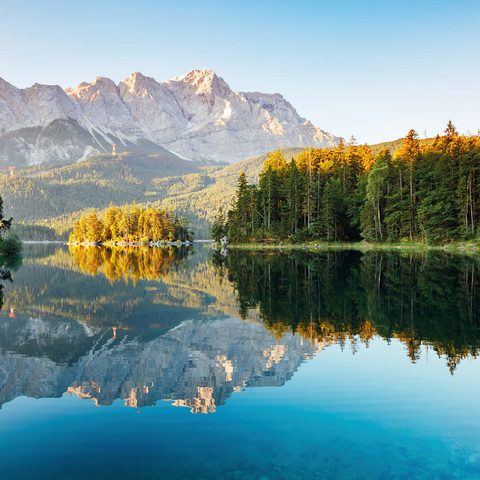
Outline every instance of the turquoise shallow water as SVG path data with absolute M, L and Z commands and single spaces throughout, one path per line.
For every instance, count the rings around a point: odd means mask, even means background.
M 426 338 L 436 328 L 420 325 L 420 310 L 408 312 L 408 331 L 397 326 L 387 335 L 380 331 L 389 310 L 381 312 L 357 292 L 353 315 L 351 291 L 344 283 L 360 260 L 356 257 L 346 266 L 326 263 L 331 276 L 318 268 L 308 277 L 294 268 L 315 267 L 302 259 L 254 259 L 259 279 L 247 289 L 236 280 L 235 262 L 240 262 L 239 278 L 246 279 L 245 258 L 216 259 L 205 249 L 186 254 L 172 253 L 168 273 L 142 279 L 124 270 L 120 281 L 113 281 L 106 264 L 100 261 L 94 275 L 63 248 L 32 248 L 5 288 L 0 324 L 0 470 L 2 479 L 293 479 L 480 479 L 480 364 L 475 357 L 476 305 L 471 318 L 465 305 L 467 326 L 449 315 L 453 306 L 443 299 L 440 309 L 432 303 L 430 310 L 446 319 L 436 318 L 437 337 Z M 307 297 L 289 296 L 288 302 L 321 304 L 324 317 L 299 316 L 290 328 L 268 302 L 282 303 L 296 276 L 308 281 L 297 285 Z M 425 262 L 432 262 L 432 271 L 461 269 L 462 283 L 470 261 L 458 267 L 455 259 L 420 259 L 423 270 L 410 275 L 425 275 Z M 343 283 L 344 304 L 340 308 L 334 297 L 314 296 L 313 287 L 321 281 L 324 289 L 333 281 L 337 295 Z M 455 276 L 443 274 L 443 281 L 453 297 Z M 386 284 L 381 296 L 395 301 L 387 279 L 379 279 Z M 270 272 L 271 279 L 260 292 L 254 291 Z M 362 305 L 369 305 L 368 334 Z M 417 295 L 423 319 L 425 297 Z M 449 334 L 457 352 L 469 349 L 469 354 L 453 354 Z M 248 302 L 247 317 L 242 319 L 243 303 Z M 305 333 L 317 323 L 316 336 Z M 411 332 L 425 331 L 423 340 Z M 418 344 L 412 359 L 412 342 Z

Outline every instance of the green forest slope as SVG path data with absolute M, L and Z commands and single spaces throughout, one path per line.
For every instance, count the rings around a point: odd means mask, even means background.
M 209 225 L 220 206 L 227 208 L 233 198 L 239 174 L 243 169 L 252 183 L 258 181 L 258 175 L 268 154 L 231 165 L 208 165 L 184 160 L 168 152 L 164 154 L 146 155 L 125 153 L 114 156 L 103 154 L 92 157 L 82 162 L 58 167 L 41 167 L 17 170 L 13 176 L 6 173 L 0 176 L 0 194 L 3 198 L 6 217 L 14 217 L 16 225 L 15 232 L 25 239 L 54 239 L 54 233 L 45 228 L 52 228 L 58 237 L 66 238 L 73 225 L 81 216 L 95 209 L 101 218 L 110 203 L 121 206 L 134 201 L 140 206 L 172 209 L 180 216 L 188 216 L 197 238 L 207 238 Z M 300 152 L 302 148 L 286 148 L 281 151 L 288 159 Z M 37 228 L 25 227 L 23 223 L 37 225 Z

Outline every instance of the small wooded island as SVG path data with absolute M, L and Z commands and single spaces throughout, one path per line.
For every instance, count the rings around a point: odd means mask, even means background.
M 75 224 L 69 238 L 69 243 L 112 244 L 122 243 L 139 244 L 145 244 L 170 241 L 193 242 L 193 232 L 188 229 L 189 225 L 188 218 L 181 218 L 169 211 L 149 207 L 139 209 L 135 202 L 131 205 L 126 204 L 123 209 L 119 207 L 111 205 L 107 208 L 103 221 L 99 219 L 94 211 L 85 218 L 84 214 Z
M 454 241 L 476 241 L 480 211 L 480 135 L 459 135 L 450 121 L 443 135 L 429 141 L 420 141 L 415 130 L 410 130 L 401 148 L 393 157 L 388 149 L 382 149 L 375 155 L 368 146 L 356 145 L 354 138 L 348 145 L 342 142 L 334 148 L 304 150 L 288 163 L 279 150 L 270 155 L 261 173 L 258 185 L 249 185 L 244 171 L 240 176 L 232 208 L 225 216 L 220 208 L 211 231 L 216 240 L 226 234 L 233 243 L 256 242 L 287 240 L 293 243 L 318 240 L 325 241 L 416 242 L 427 244 L 442 244 Z

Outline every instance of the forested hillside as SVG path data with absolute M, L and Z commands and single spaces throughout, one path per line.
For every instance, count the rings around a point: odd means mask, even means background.
M 6 173 L 0 176 L 0 192 L 4 200 L 6 214 L 15 218 L 15 232 L 25 239 L 39 239 L 67 238 L 74 224 L 83 215 L 87 216 L 95 209 L 99 219 L 103 219 L 107 207 L 111 202 L 115 205 L 136 202 L 139 207 L 173 210 L 181 217 L 188 217 L 196 238 L 207 238 L 210 225 L 219 206 L 229 208 L 235 192 L 237 178 L 242 169 L 247 170 L 250 181 L 257 181 L 267 154 L 229 166 L 219 165 L 210 166 L 195 162 L 186 161 L 172 154 L 140 155 L 124 153 L 114 156 L 102 154 L 88 159 L 82 162 L 55 168 L 32 168 L 16 171 L 13 177 Z M 288 148 L 281 151 L 290 158 L 299 152 L 302 148 Z
M 75 222 L 95 211 L 99 220 L 103 221 L 108 204 L 121 206 L 135 201 L 138 207 L 173 211 L 180 217 L 188 217 L 196 239 L 209 238 L 209 231 L 220 206 L 225 213 L 230 210 L 236 193 L 239 174 L 244 171 L 244 184 L 259 184 L 259 188 L 254 187 L 256 207 L 252 228 L 251 214 L 244 208 L 243 213 L 250 223 L 249 233 L 235 234 L 237 238 L 286 237 L 293 234 L 296 238 L 358 239 L 362 237 L 372 239 L 444 238 L 476 232 L 478 202 L 475 187 L 477 172 L 478 136 L 460 136 L 451 125 L 445 136 L 419 141 L 418 136 L 371 146 L 344 143 L 333 149 L 286 148 L 231 165 L 208 165 L 183 160 L 172 154 L 143 155 L 128 153 L 116 155 L 98 155 L 82 162 L 61 167 L 18 170 L 12 177 L 6 173 L 0 176 L 0 194 L 3 198 L 6 215 L 15 219 L 15 230 L 23 239 L 40 239 L 67 238 Z M 456 227 L 448 228 L 448 235 L 433 226 L 431 215 L 444 216 Z M 366 206 L 367 196 L 381 200 L 379 204 Z M 299 189 L 294 197 L 284 192 L 286 187 Z M 268 183 L 270 200 L 264 197 Z M 467 216 L 469 228 L 464 227 Z
M 419 241 L 429 243 L 442 243 L 454 240 L 476 240 L 479 233 L 480 205 L 480 135 L 460 136 L 450 121 L 444 135 L 436 137 L 432 143 L 419 141 L 417 133 L 411 130 L 393 157 L 389 149 L 381 149 L 376 155 L 369 147 L 343 143 L 332 149 L 312 149 L 301 152 L 292 162 L 287 162 L 280 150 L 270 155 L 260 176 L 259 184 L 249 184 L 245 173 L 240 174 L 233 210 L 229 211 L 224 230 L 236 241 L 242 241 L 289 238 L 295 242 L 309 239 L 336 240 L 366 239 L 372 241 Z M 215 226 L 215 232 L 222 232 L 223 213 L 219 212 Z

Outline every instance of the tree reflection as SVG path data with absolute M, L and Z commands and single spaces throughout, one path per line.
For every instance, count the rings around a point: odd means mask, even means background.
M 150 280 L 167 276 L 173 270 L 186 266 L 184 262 L 187 256 L 192 250 L 188 247 L 175 248 L 119 247 L 91 247 L 70 245 L 70 252 L 76 265 L 80 267 L 83 273 L 87 273 L 94 276 L 100 271 L 113 283 L 123 279 L 127 283 L 130 278 L 135 286 L 137 280 Z
M 395 337 L 403 343 L 413 363 L 419 359 L 422 345 L 430 347 L 440 356 L 444 356 L 452 374 L 462 359 L 476 357 L 480 344 L 480 331 L 478 306 L 480 300 L 477 286 L 479 279 L 479 259 L 465 256 L 460 257 L 431 252 L 419 254 L 389 253 L 367 253 L 350 251 L 319 254 L 267 255 L 260 253 L 233 252 L 226 260 L 217 255 L 213 263 L 221 276 L 225 276 L 233 283 L 238 295 L 239 311 L 242 318 L 246 318 L 249 309 L 258 308 L 267 328 L 279 338 L 287 331 L 295 331 L 309 339 L 333 340 L 343 347 L 348 345 L 354 353 L 363 342 L 367 347 L 371 337 L 378 336 L 388 341 Z
M 13 282 L 12 271 L 17 271 L 21 267 L 23 262 L 23 257 L 20 255 L 15 256 L 5 257 L 0 259 L 0 282 L 4 282 L 6 281 Z M 3 283 L 0 283 L 0 311 L 3 307 L 4 303 L 4 291 L 5 287 Z

